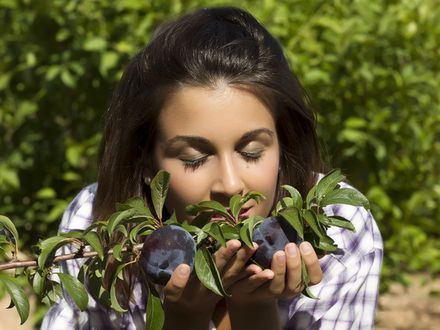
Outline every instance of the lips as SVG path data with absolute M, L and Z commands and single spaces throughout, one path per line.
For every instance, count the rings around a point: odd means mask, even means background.
M 243 220 L 250 217 L 251 211 L 250 211 L 252 207 L 242 207 L 238 216 L 239 220 Z M 225 220 L 225 217 L 221 214 L 213 214 L 215 215 L 211 216 L 210 221 L 220 221 Z M 227 212 L 231 212 L 229 208 L 225 208 L 229 211 Z

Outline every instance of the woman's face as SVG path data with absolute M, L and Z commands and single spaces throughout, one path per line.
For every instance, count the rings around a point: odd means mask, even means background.
M 278 139 L 274 120 L 268 108 L 254 95 L 244 90 L 225 85 L 215 89 L 196 87 L 183 87 L 169 97 L 159 117 L 159 134 L 154 153 L 156 168 L 168 171 L 171 175 L 170 189 L 166 202 L 167 211 L 175 210 L 178 220 L 192 220 L 185 213 L 185 206 L 207 200 L 216 200 L 227 207 L 230 196 L 236 194 L 244 194 L 250 191 L 257 191 L 263 193 L 266 199 L 257 204 L 253 199 L 245 204 L 241 215 L 245 217 L 253 215 L 267 216 L 271 211 L 276 192 L 280 154 Z

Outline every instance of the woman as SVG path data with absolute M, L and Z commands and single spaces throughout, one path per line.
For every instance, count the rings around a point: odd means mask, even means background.
M 295 186 L 304 196 L 323 170 L 315 129 L 315 117 L 306 104 L 301 86 L 291 71 L 278 43 L 248 12 L 234 8 L 215 8 L 199 10 L 160 27 L 148 45 L 131 61 L 114 95 L 108 112 L 100 155 L 98 183 L 84 189 L 74 200 L 64 215 L 60 230 L 84 229 L 95 219 L 106 219 L 114 210 L 115 204 L 136 195 L 149 199 L 149 180 L 161 168 L 171 173 L 170 192 L 166 202 L 167 212 L 175 210 L 178 218 L 190 220 L 184 212 L 185 206 L 209 199 L 225 204 L 232 195 L 245 193 L 252 190 L 262 192 L 267 198 L 258 204 L 250 202 L 245 205 L 245 215 L 268 216 L 280 196 L 279 185 L 284 184 Z M 382 240 L 371 214 L 362 208 L 335 205 L 327 208 L 326 213 L 344 216 L 352 221 L 357 231 L 353 233 L 333 228 L 328 233 L 339 246 L 338 251 L 318 259 L 311 245 L 305 241 L 298 247 L 292 243 L 274 255 L 270 269 L 263 270 L 255 265 L 247 265 L 247 261 L 256 249 L 241 247 L 239 241 L 233 240 L 215 253 L 214 258 L 230 297 L 223 300 L 203 287 L 184 264 L 178 266 L 164 289 L 165 329 L 206 329 L 210 326 L 220 329 L 298 329 L 321 328 L 353 329 L 373 327 L 382 252 Z M 77 311 L 67 298 L 51 309 L 44 321 L 43 328 L 66 328 L 66 322 L 76 328 L 141 328 L 144 322 L 145 300 L 140 283 L 135 283 L 129 312 L 121 316 L 110 313 L 92 300 L 86 313 Z M 312 290 L 320 299 L 314 300 L 301 296 L 301 258 L 305 262 L 313 285 Z M 77 274 L 79 264 L 72 261 L 63 266 L 64 271 Z

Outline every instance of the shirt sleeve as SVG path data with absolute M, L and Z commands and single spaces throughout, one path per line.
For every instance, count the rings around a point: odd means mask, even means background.
M 52 330 L 63 329 L 110 329 L 114 328 L 110 314 L 89 295 L 89 301 L 88 308 L 84 311 L 80 311 L 63 287 L 63 298 L 57 303 L 52 306 L 44 318 L 41 329 L 48 329 Z M 82 230 L 88 227 L 92 222 L 92 206 L 96 188 L 96 183 L 83 189 L 68 206 L 63 215 L 61 223 L 59 228 L 59 232 L 66 232 L 74 230 Z M 60 263 L 54 272 L 62 272 L 77 277 L 79 271 L 87 258 L 78 259 L 70 260 Z M 66 254 L 74 252 L 72 245 L 65 245 L 56 254 Z M 54 274 L 52 279 L 59 282 L 58 277 Z
M 285 329 L 373 329 L 378 293 L 380 274 L 383 256 L 383 242 L 377 226 L 371 214 L 363 208 L 346 205 L 330 205 L 325 210 L 326 214 L 342 216 L 351 221 L 355 227 L 356 232 L 334 227 L 329 228 L 328 235 L 333 238 L 338 246 L 338 250 L 320 259 L 320 264 L 323 271 L 323 279 L 319 284 L 310 287 L 311 292 L 319 298 L 315 300 L 301 295 L 289 301 L 280 301 L 280 310 L 285 321 Z

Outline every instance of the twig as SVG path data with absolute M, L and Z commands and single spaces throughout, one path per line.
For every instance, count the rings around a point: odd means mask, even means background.
M 81 254 L 73 253 L 62 255 L 56 256 L 52 261 L 52 265 L 63 261 L 91 257 L 97 256 L 99 254 L 95 251 L 89 251 L 87 252 L 82 252 Z M 22 267 L 38 267 L 38 263 L 37 260 L 25 260 L 21 261 L 16 261 L 5 263 L 0 264 L 0 270 L 14 269 Z M 143 243 L 139 244 L 135 244 L 132 248 L 128 249 L 127 247 L 122 248 L 120 252 L 124 253 L 141 250 L 143 246 Z M 107 250 L 107 255 L 113 255 L 113 249 Z

